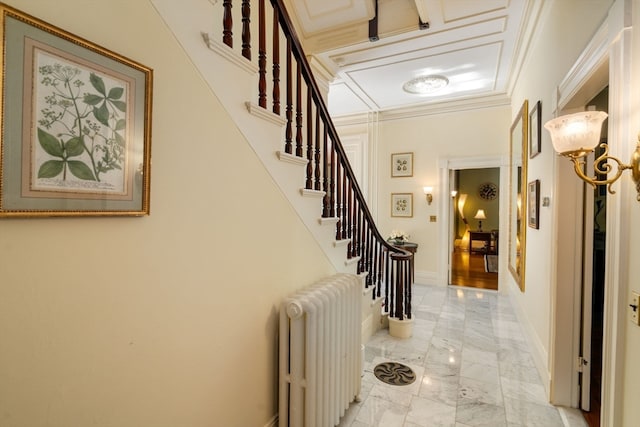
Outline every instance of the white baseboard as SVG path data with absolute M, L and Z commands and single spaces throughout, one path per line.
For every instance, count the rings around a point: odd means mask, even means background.
M 274 415 L 273 418 L 263 427 L 277 427 L 278 423 L 278 415 Z
M 517 300 L 513 295 L 520 290 L 513 285 L 509 293 L 512 306 L 516 312 L 517 317 L 523 328 L 523 332 L 531 348 L 531 355 L 540 377 L 548 399 L 550 400 L 551 384 L 551 377 L 548 362 L 548 353 L 542 344 L 539 337 L 535 332 L 534 328 Z
M 446 283 L 439 280 L 437 272 L 425 271 L 416 271 L 415 276 L 414 283 L 418 284 L 429 285 L 437 285 L 446 286 Z

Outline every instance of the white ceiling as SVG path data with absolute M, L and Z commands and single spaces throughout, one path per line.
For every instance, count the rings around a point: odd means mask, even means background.
M 340 116 L 371 111 L 384 111 L 421 108 L 436 103 L 470 100 L 489 97 L 507 102 L 510 84 L 517 66 L 518 50 L 525 38 L 527 19 L 533 0 L 378 0 L 379 41 L 369 42 L 369 21 L 375 14 L 375 0 L 290 0 L 289 8 L 297 23 L 306 53 L 311 56 L 334 77 L 330 85 L 329 108 L 333 116 Z M 449 86 L 430 95 L 415 95 L 403 91 L 402 87 L 405 82 L 415 77 L 429 74 L 445 75 L 450 81 Z M 431 26 L 423 31 L 419 29 L 419 19 Z

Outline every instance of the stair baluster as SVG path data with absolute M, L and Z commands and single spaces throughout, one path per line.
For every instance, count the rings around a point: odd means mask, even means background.
M 258 17 L 259 50 L 258 59 L 258 105 L 265 110 L 268 103 L 266 76 L 267 62 L 271 56 L 273 74 L 272 111 L 275 115 L 281 115 L 280 85 L 281 75 L 280 38 L 284 37 L 286 41 L 285 66 L 286 97 L 284 151 L 288 154 L 293 154 L 293 116 L 295 107 L 295 156 L 307 160 L 303 188 L 324 192 L 320 209 L 322 218 L 336 218 L 335 241 L 347 239 L 347 259 L 357 258 L 356 273 L 366 273 L 365 286 L 374 288 L 372 298 L 384 298 L 383 306 L 390 316 L 402 320 L 411 317 L 411 304 L 413 276 L 413 255 L 388 243 L 381 235 L 366 204 L 366 200 L 359 186 L 300 43 L 282 0 L 271 0 L 273 11 L 271 53 L 266 42 L 268 13 L 265 9 L 265 0 L 259 0 Z M 250 13 L 250 0 L 242 0 L 242 54 L 247 60 L 251 61 Z M 233 49 L 233 35 L 232 0 L 223 0 L 223 43 Z M 307 99 L 305 109 L 302 97 L 304 92 Z M 295 59 L 295 72 L 292 63 Z

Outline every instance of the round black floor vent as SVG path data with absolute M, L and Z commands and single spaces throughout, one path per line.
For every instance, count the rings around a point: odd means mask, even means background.
M 374 374 L 378 379 L 387 384 L 400 386 L 412 384 L 416 379 L 416 375 L 410 367 L 396 362 L 383 362 L 374 367 Z

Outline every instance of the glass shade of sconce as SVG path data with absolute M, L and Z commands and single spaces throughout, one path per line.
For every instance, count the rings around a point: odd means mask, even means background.
M 600 111 L 586 111 L 558 117 L 547 122 L 544 126 L 550 133 L 555 151 L 571 160 L 574 164 L 574 170 L 581 179 L 591 185 L 594 189 L 600 185 L 607 185 L 609 193 L 615 194 L 610 185 L 618 180 L 626 169 L 631 169 L 632 177 L 636 185 L 637 194 L 637 200 L 640 201 L 640 146 L 637 142 L 636 148 L 632 155 L 630 164 L 625 164 L 617 158 L 608 155 L 608 147 L 606 143 L 600 143 L 604 153 L 594 160 L 594 167 L 595 177 L 589 177 L 584 174 L 584 167 L 587 156 L 594 151 L 600 140 L 602 124 L 607 117 L 607 113 Z M 608 173 L 613 171 L 613 166 L 609 162 L 617 164 L 617 169 L 614 176 L 609 178 Z M 605 179 L 597 179 L 604 174 Z
M 433 187 L 429 186 L 425 186 L 424 188 L 423 186 L 423 191 L 426 196 L 426 200 L 430 206 L 433 200 Z

